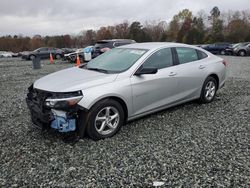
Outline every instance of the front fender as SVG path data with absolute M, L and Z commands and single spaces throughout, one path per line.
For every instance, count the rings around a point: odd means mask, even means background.
M 106 98 L 112 97 L 116 97 L 122 100 L 123 100 L 127 107 L 128 113 L 128 117 L 131 113 L 132 114 L 133 109 L 132 106 L 132 91 L 130 82 L 130 78 L 125 80 L 117 81 L 110 83 L 90 88 L 86 89 L 87 90 L 82 90 L 83 96 L 82 100 L 77 104 L 88 110 L 95 104 L 99 101 Z

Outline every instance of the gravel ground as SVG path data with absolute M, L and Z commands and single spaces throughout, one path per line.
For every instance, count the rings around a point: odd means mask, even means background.
M 25 102 L 26 88 L 35 80 L 49 73 L 74 65 L 57 61 L 56 65 L 50 65 L 48 61 L 43 62 L 43 68 L 39 70 L 32 70 L 31 62 L 14 59 L 0 59 L 0 76 L 1 80 L 0 91 L 0 121 L 0 187 L 33 187 L 37 186 L 52 187 L 152 187 L 154 181 L 164 182 L 163 187 L 250 187 L 250 118 L 249 114 L 250 100 L 250 57 L 224 57 L 229 62 L 228 79 L 225 87 L 218 92 L 216 100 L 212 104 L 203 105 L 193 102 L 182 105 L 136 120 L 125 125 L 117 135 L 109 139 L 96 142 L 86 138 L 74 144 L 65 142 L 61 135 L 48 132 L 42 132 L 33 127 L 30 118 Z

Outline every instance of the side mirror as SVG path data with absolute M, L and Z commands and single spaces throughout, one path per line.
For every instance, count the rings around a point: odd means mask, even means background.
M 135 72 L 135 75 L 139 76 L 145 74 L 156 74 L 158 71 L 158 69 L 153 67 L 149 67 L 145 68 L 147 67 L 143 68 L 144 67 L 140 68 Z

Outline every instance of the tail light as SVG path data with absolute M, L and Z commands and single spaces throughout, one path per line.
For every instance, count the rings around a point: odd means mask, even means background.
M 222 63 L 222 65 L 223 63 L 226 68 L 228 63 L 227 62 L 227 61 L 223 60 Z

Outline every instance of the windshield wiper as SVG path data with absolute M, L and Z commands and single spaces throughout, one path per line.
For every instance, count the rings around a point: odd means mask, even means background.
M 109 71 L 104 69 L 96 68 L 87 68 L 87 70 L 91 70 L 100 72 L 105 73 L 109 73 Z

